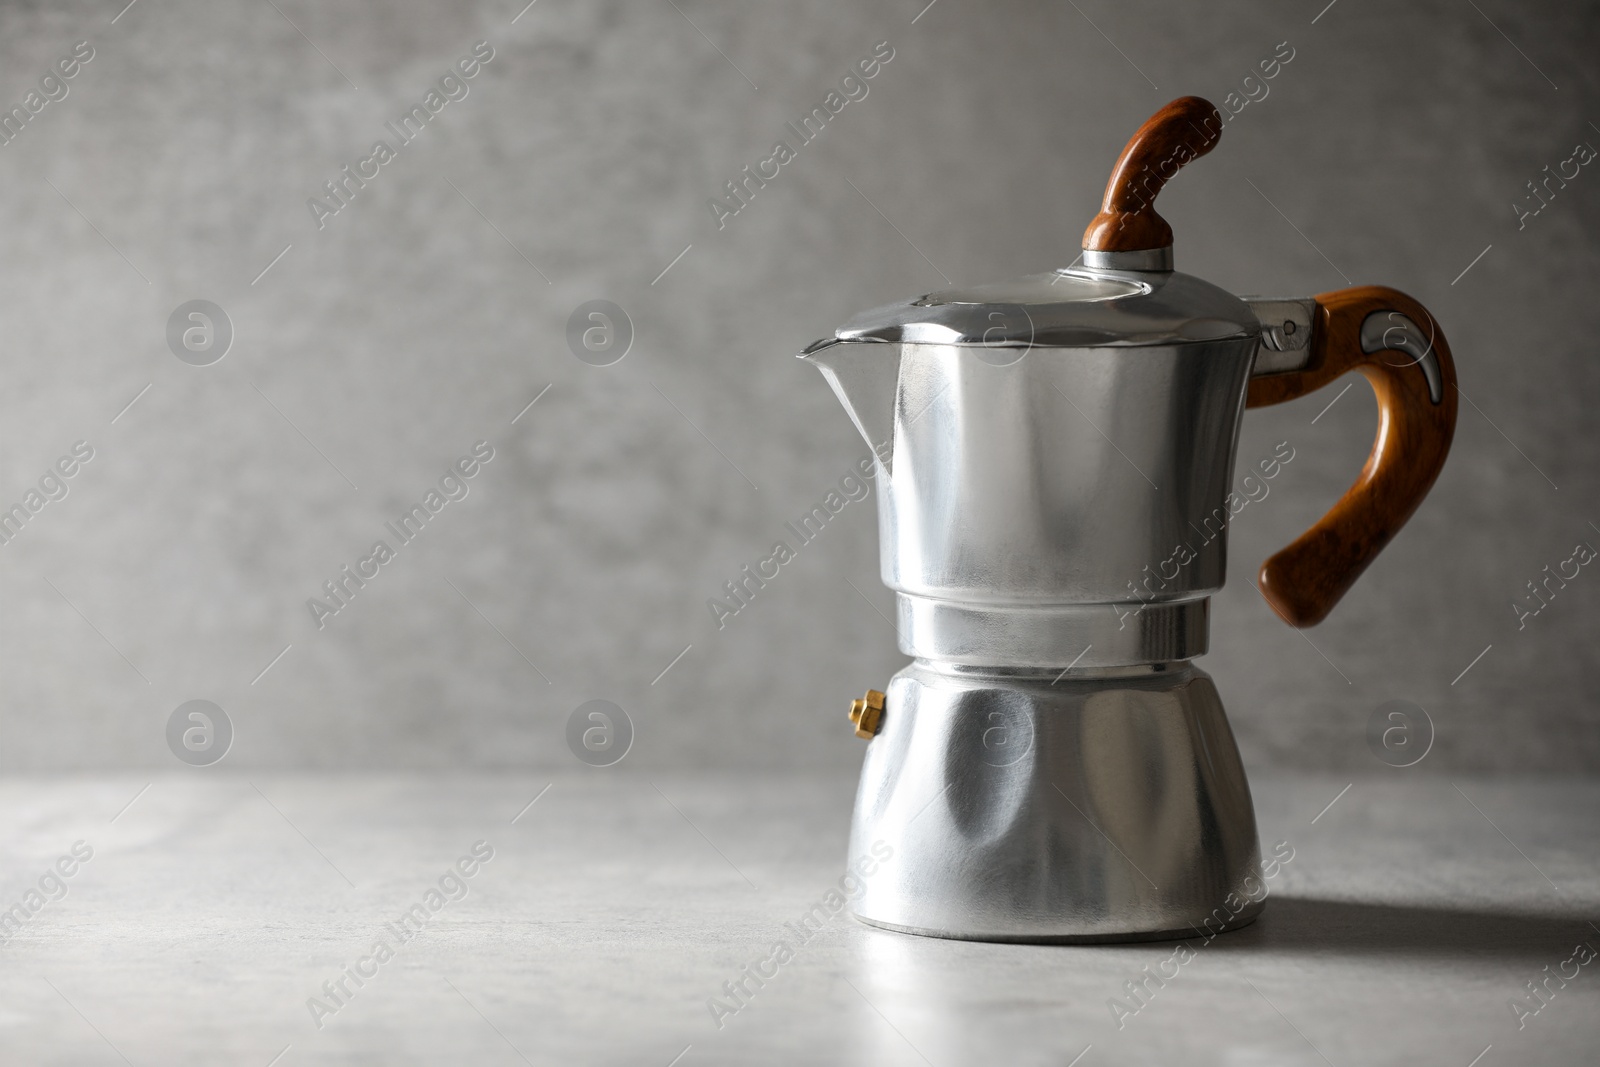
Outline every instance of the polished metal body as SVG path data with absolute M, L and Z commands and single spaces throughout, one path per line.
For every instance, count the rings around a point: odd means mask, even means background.
M 1182 660 L 1206 652 L 1204 600 L 1224 582 L 1228 484 L 1255 338 L 1146 346 L 1133 353 L 1113 347 L 1034 347 L 1018 363 L 993 367 L 969 347 L 905 344 L 900 359 L 892 477 L 878 479 L 882 580 L 899 594 L 902 650 L 908 654 L 979 666 L 1061 666 L 1083 652 L 1082 667 Z M 1161 567 L 1181 541 L 1193 545 L 1199 556 L 1183 566 Z
M 897 674 L 888 688 L 883 726 L 868 747 L 855 809 L 849 855 L 861 855 L 875 841 L 891 842 L 896 854 L 870 879 L 853 907 L 857 917 L 873 925 L 933 936 L 996 941 L 1118 941 L 1206 935 L 1250 923 L 1261 909 L 1258 846 L 1248 785 L 1219 698 L 1209 676 L 1191 665 L 1074 673 L 972 671 L 919 661 Z
M 900 648 L 915 661 L 891 680 L 870 723 L 852 716 L 858 736 L 870 738 L 854 815 L 851 855 L 881 838 L 896 852 L 854 907 L 859 918 L 875 925 L 936 936 L 1007 941 L 1109 941 L 1184 936 L 1243 925 L 1260 909 L 1249 887 L 1258 867 L 1256 829 L 1245 776 L 1214 685 L 1190 660 L 1208 650 L 1209 597 L 1223 586 L 1235 447 L 1250 375 L 1297 369 L 1310 355 L 1316 307 L 1308 300 L 1245 300 L 1172 269 L 1169 250 L 1085 255 L 1085 265 L 966 290 L 949 290 L 866 313 L 802 354 L 822 371 L 883 467 L 878 483 L 882 579 L 897 595 Z
M 908 655 L 974 666 L 1084 668 L 1187 660 L 1208 650 L 1207 600 L 1224 582 L 1229 488 L 1245 389 L 1260 337 L 1260 323 L 1244 302 L 1200 280 L 1172 272 L 1144 274 L 1083 268 L 1035 276 L 998 290 L 934 296 L 864 316 L 838 333 L 845 341 L 810 349 L 871 445 L 879 445 L 889 476 L 878 479 L 882 578 L 898 595 L 901 649 Z M 973 317 L 980 296 L 1010 298 L 981 305 L 1001 310 Z

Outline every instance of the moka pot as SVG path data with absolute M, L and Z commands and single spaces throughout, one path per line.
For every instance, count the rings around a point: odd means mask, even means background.
M 1319 523 L 1261 567 L 1259 589 L 1277 613 L 1295 627 L 1317 624 L 1418 506 L 1443 466 L 1457 414 L 1453 362 L 1441 331 L 1422 305 L 1394 289 L 1358 287 L 1301 299 L 1243 299 L 1173 268 L 1172 231 L 1152 205 L 1165 180 L 1218 143 L 1222 119 L 1210 103 L 1187 96 L 1152 116 L 1121 153 L 1079 264 L 996 284 L 949 290 L 867 312 L 801 354 L 820 369 L 879 461 L 881 579 L 896 593 L 900 649 L 914 661 L 850 710 L 857 734 L 869 740 L 852 825 L 850 856 L 882 839 L 895 850 L 853 906 L 866 923 L 923 935 L 998 941 L 1114 941 L 1179 937 L 1240 927 L 1262 908 L 1257 835 L 1248 784 L 1214 683 L 1192 660 L 1208 651 L 1209 597 L 1224 585 L 1237 437 L 1245 408 L 1291 400 L 1356 369 L 1371 381 L 1380 406 L 1379 432 L 1361 478 Z

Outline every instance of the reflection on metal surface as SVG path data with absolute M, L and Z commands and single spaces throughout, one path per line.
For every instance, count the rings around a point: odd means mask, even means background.
M 1441 372 L 1431 336 L 1427 335 L 1407 316 L 1397 311 L 1374 311 L 1364 319 L 1360 331 L 1360 341 L 1363 352 L 1372 353 L 1387 349 L 1404 352 L 1424 371 L 1431 402 L 1437 406 L 1443 399 Z
M 1163 247 L 1128 251 L 1105 251 L 1085 249 L 1082 254 L 1082 262 L 1086 267 L 1113 270 L 1170 271 L 1174 269 L 1173 246 L 1169 244 Z
M 858 917 L 873 925 L 934 936 L 1001 941 L 1106 941 L 1188 936 L 1205 924 L 1260 868 L 1250 790 L 1210 676 L 1187 664 L 1118 679 L 1075 676 L 1052 685 L 1049 675 L 950 673 L 920 661 L 897 674 L 888 692 L 895 711 L 867 751 L 853 822 L 851 854 L 878 838 L 891 843 L 897 855 L 853 906 Z M 1257 903 L 1231 916 L 1230 929 L 1251 922 L 1260 910 Z
M 1314 298 L 1290 299 L 1244 297 L 1245 301 L 1261 323 L 1261 341 L 1252 372 L 1253 376 L 1302 370 L 1310 357 L 1316 306 Z
M 873 449 L 888 474 L 893 472 L 894 401 L 900 366 L 900 346 L 896 344 L 849 344 L 830 339 L 816 342 L 800 355 L 816 365 L 840 401 L 858 431 Z
M 1122 602 L 1033 606 L 975 604 L 902 593 L 897 596 L 900 649 L 907 655 L 955 664 L 983 667 L 1042 667 L 1061 662 L 1063 649 L 1086 649 L 1073 666 L 1085 669 L 1189 660 L 1208 651 L 1209 598 L 1205 596 L 1172 603 Z M 1130 570 L 1126 577 L 1144 577 L 1142 572 Z
M 1279 356 L 1287 369 L 1310 354 L 1311 301 L 1244 301 L 1139 252 L 992 285 L 942 291 L 863 314 L 802 355 L 818 366 L 886 469 L 878 480 L 881 576 L 897 596 L 900 648 L 917 660 L 892 680 L 884 700 L 856 700 L 850 718 L 868 744 L 852 829 L 852 849 L 881 838 L 894 846 L 898 862 L 870 885 L 854 910 L 868 924 L 912 933 L 1000 941 L 1126 941 L 1186 935 L 1203 926 L 1231 928 L 1253 921 L 1261 904 L 1217 912 L 1257 868 L 1256 823 L 1235 745 L 1211 679 L 1187 662 L 1208 649 L 1209 597 L 1223 585 L 1236 442 L 1251 371 Z
M 864 312 L 836 331 L 835 339 L 846 342 L 881 341 L 934 344 L 994 345 L 1008 339 L 996 334 L 988 312 L 996 308 L 1026 308 L 1026 320 L 1014 315 L 1015 331 L 1027 330 L 1026 343 L 1053 346 L 1100 345 L 1131 347 L 1257 335 L 1260 325 L 1236 297 L 1200 279 L 1180 273 L 1072 267 L 988 285 L 946 290 Z M 1020 334 L 1009 339 L 1022 344 Z
M 900 594 L 901 649 L 908 654 L 988 666 L 1060 666 L 1090 642 L 1096 645 L 1082 667 L 1109 666 L 1189 658 L 1206 650 L 1204 599 L 1224 584 L 1228 484 L 1255 336 L 1232 340 L 1139 348 L 1036 348 L 1027 360 L 1006 368 L 989 367 L 960 345 L 900 345 L 892 477 L 878 480 L 883 582 Z M 1193 540 L 1198 532 L 1205 541 L 1192 563 L 1163 575 L 1155 570 L 1178 542 Z M 1134 628 L 1114 606 L 1153 601 Z

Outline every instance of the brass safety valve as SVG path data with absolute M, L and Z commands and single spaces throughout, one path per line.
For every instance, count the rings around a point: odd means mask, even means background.
M 884 707 L 885 693 L 875 690 L 868 690 L 864 698 L 852 701 L 849 717 L 858 738 L 870 740 L 879 730 L 881 717 Z

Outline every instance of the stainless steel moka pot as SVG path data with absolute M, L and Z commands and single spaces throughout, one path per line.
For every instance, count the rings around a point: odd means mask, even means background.
M 858 918 L 875 926 L 938 937 L 1021 942 L 1106 942 L 1208 934 L 1249 924 L 1262 908 L 1257 831 L 1246 777 L 1215 684 L 1192 660 L 1208 651 L 1209 597 L 1223 586 L 1236 445 L 1244 409 L 1293 399 L 1356 369 L 1371 381 L 1381 409 L 1377 438 L 1360 479 L 1319 523 L 1262 567 L 1258 587 L 1274 610 L 1294 627 L 1318 623 L 1421 502 L 1446 458 L 1457 412 L 1453 362 L 1441 331 L 1422 305 L 1395 290 L 1364 286 L 1302 299 L 1243 299 L 1173 268 L 1172 231 L 1152 205 L 1165 180 L 1216 145 L 1223 121 L 1210 103 L 1190 96 L 1167 105 L 1139 130 L 1115 164 L 1100 213 L 1087 228 L 1081 264 L 991 285 L 948 290 L 867 312 L 801 354 L 823 374 L 877 456 L 882 580 L 897 594 L 899 646 L 914 662 L 850 709 L 857 735 L 868 739 L 848 855 L 861 855 L 880 839 L 894 848 L 853 905 Z

